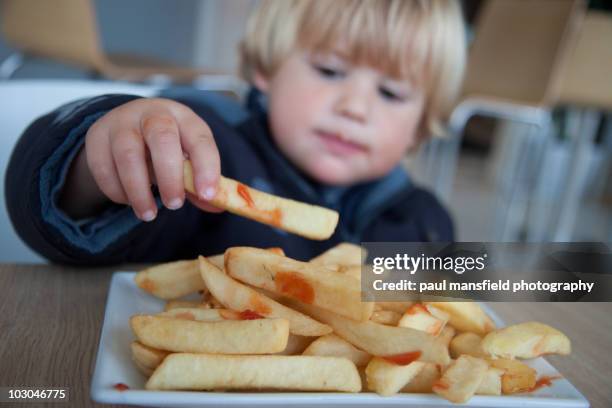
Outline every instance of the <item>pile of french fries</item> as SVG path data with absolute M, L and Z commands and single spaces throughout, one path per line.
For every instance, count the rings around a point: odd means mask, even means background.
M 546 354 L 570 354 L 570 340 L 556 329 L 541 323 L 529 322 L 498 329 L 476 302 L 362 302 L 360 288 L 360 270 L 363 252 L 361 246 L 341 244 L 307 263 L 285 257 L 281 249 L 230 248 L 222 255 L 158 265 L 140 272 L 134 277 L 138 286 L 152 295 L 167 301 L 165 310 L 156 315 L 131 316 L 130 324 L 136 338 L 131 346 L 133 359 L 138 369 L 148 378 L 146 390 L 276 390 L 357 392 L 368 390 L 386 396 L 398 393 L 434 393 L 456 403 L 466 402 L 474 395 L 497 395 L 527 392 L 535 388 L 537 372 L 522 361 Z M 179 298 L 198 292 L 202 301 L 184 301 Z

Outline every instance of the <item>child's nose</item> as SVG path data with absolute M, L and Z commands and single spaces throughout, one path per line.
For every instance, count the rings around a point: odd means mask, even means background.
M 349 119 L 362 123 L 366 121 L 370 110 L 371 97 L 365 89 L 361 89 L 349 86 L 343 89 L 337 101 L 336 110 L 338 114 Z

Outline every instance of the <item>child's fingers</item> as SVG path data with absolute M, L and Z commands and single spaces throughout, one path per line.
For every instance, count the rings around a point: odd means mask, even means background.
M 191 204 L 200 209 L 207 212 L 219 213 L 224 212 L 224 210 L 216 207 L 205 201 L 200 200 L 198 197 L 188 192 L 186 192 L 186 196 L 188 200 L 189 200 Z
M 86 136 L 85 150 L 88 166 L 93 177 L 99 188 L 111 201 L 121 204 L 127 204 L 128 200 L 127 196 L 122 186 L 116 169 L 114 164 L 109 137 L 108 129 L 95 125 L 91 127 Z
M 123 130 L 115 135 L 111 135 L 112 141 L 111 145 L 114 162 L 117 169 L 122 186 L 127 195 L 129 202 L 137 216 L 144 221 L 151 221 L 157 216 L 157 210 L 153 196 L 150 187 L 150 182 L 145 155 L 145 146 L 142 137 L 134 130 Z
M 186 118 L 181 119 L 179 125 L 183 150 L 188 154 L 194 170 L 194 185 L 200 200 L 210 200 L 215 196 L 220 175 L 220 162 L 219 153 L 212 132 L 206 123 L 191 111 Z
M 150 153 L 156 180 L 164 205 L 170 209 L 179 209 L 183 204 L 185 195 L 183 185 L 183 163 L 184 159 L 179 136 L 179 130 L 174 117 L 168 114 L 160 113 L 154 113 L 152 114 L 144 115 L 140 123 L 141 131 Z

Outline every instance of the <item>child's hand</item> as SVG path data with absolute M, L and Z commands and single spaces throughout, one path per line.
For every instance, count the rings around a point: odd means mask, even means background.
M 135 100 L 113 109 L 93 124 L 86 135 L 86 159 L 89 170 L 101 192 L 114 202 L 132 206 L 137 216 L 148 222 L 156 217 L 157 209 L 150 186 L 156 182 L 165 207 L 178 210 L 183 204 L 185 199 L 183 180 L 183 163 L 186 157 L 191 160 L 194 171 L 194 182 L 198 197 L 189 194 L 190 201 L 200 208 L 209 211 L 220 211 L 206 202 L 215 196 L 220 173 L 220 161 L 218 151 L 211 131 L 207 124 L 189 108 L 177 102 L 158 98 Z

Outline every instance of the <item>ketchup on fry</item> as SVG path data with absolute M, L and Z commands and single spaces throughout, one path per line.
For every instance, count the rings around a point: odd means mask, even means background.
M 297 299 L 307 304 L 312 304 L 315 297 L 315 292 L 313 287 L 309 284 L 307 280 L 295 272 L 289 271 L 281 271 L 276 274 L 275 281 L 275 285 L 278 291 L 281 293 Z
M 541 378 L 537 380 L 535 384 L 532 388 L 527 391 L 529 392 L 533 392 L 541 388 L 550 386 L 552 385 L 552 381 L 558 379 L 563 378 L 559 376 L 542 376 Z
M 399 354 L 387 356 L 382 356 L 382 358 L 388 361 L 397 365 L 407 365 L 413 362 L 418 359 L 421 355 L 421 351 L 413 351 L 415 352 L 410 352 Z
M 241 320 L 252 320 L 261 319 L 265 317 L 256 312 L 248 309 L 243 311 L 239 312 L 239 316 Z
M 248 189 L 244 184 L 238 184 L 237 188 L 237 192 L 246 203 L 248 207 L 255 208 L 255 206 L 254 201 L 253 201 Z
M 417 304 L 412 305 L 406 312 L 406 314 L 410 314 L 411 315 L 421 313 L 425 313 L 430 314 L 427 308 L 422 304 L 417 303 Z
M 275 208 L 271 210 L 265 210 L 257 208 L 247 186 L 243 184 L 239 183 L 236 188 L 237 195 L 239 195 L 249 208 L 256 210 L 260 217 L 273 226 L 280 227 L 282 222 L 282 212 L 279 208 Z
M 447 383 L 440 380 L 439 380 L 432 385 L 432 389 L 434 389 L 445 390 L 450 388 L 450 385 Z

